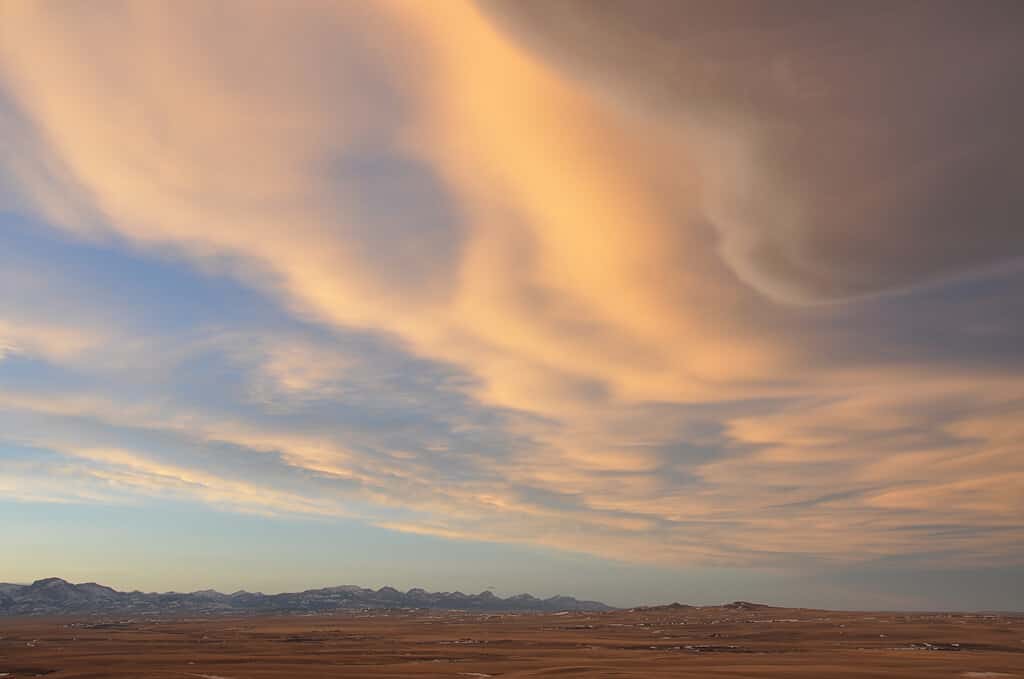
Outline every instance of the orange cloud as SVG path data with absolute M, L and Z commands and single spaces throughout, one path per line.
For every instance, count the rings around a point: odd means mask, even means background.
M 519 447 L 485 458 L 455 478 L 440 462 L 445 445 L 366 451 L 327 435 L 169 406 L 0 394 L 2 409 L 174 433 L 201 444 L 230 443 L 252 454 L 278 454 L 286 467 L 353 482 L 343 495 L 306 498 L 260 483 L 153 460 L 145 450 L 37 441 L 107 468 L 93 474 L 116 486 L 188 492 L 207 501 L 265 510 L 335 514 L 348 501 L 361 503 L 368 521 L 404 530 L 494 540 L 527 541 L 637 559 L 747 563 L 795 552 L 848 559 L 920 549 L 929 536 L 908 540 L 894 532 L 940 501 L 942 521 L 1002 525 L 1021 510 L 991 472 L 1004 467 L 1012 488 L 1016 403 L 1011 380 L 949 381 L 940 366 L 832 365 L 819 335 L 801 335 L 810 317 L 773 306 L 735 279 L 703 221 L 709 184 L 744 172 L 743 147 L 721 148 L 714 164 L 660 122 L 618 106 L 516 41 L 469 3 L 397 1 L 368 5 L 209 5 L 188 3 L 110 5 L 102 20 L 84 5 L 12 4 L 0 26 L 0 75 L 32 134 L 28 154 L 7 161 L 40 211 L 78 238 L 119 237 L 150 254 L 182 257 L 206 270 L 229 274 L 272 295 L 304 322 L 367 330 L 419 356 L 469 375 L 459 387 L 480 407 L 494 408 Z M 337 396 L 352 363 L 330 345 L 276 336 L 255 344 L 245 358 L 257 366 L 246 397 L 276 406 Z M 436 189 L 421 206 L 337 171 L 339 164 L 372 175 L 368 157 Z M 0 346 L 35 346 L 55 360 L 74 361 L 77 335 L 0 326 Z M 936 425 L 936 404 L 976 400 L 985 413 Z M 971 544 L 1012 553 L 1008 540 L 980 532 Z M 445 226 L 425 237 L 423 224 L 434 216 Z

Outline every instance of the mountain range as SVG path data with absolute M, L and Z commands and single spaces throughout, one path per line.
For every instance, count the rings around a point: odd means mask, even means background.
M 489 591 L 473 594 L 458 592 L 430 592 L 417 588 L 402 592 L 388 586 L 376 590 L 349 585 L 308 590 L 296 593 L 265 594 L 242 591 L 226 594 L 211 590 L 182 593 L 168 592 L 164 593 L 124 592 L 96 583 L 73 584 L 56 577 L 38 580 L 28 585 L 0 583 L 0 615 L 51 615 L 105 613 L 161 614 L 172 613 L 206 614 L 223 613 L 313 613 L 343 610 L 398 608 L 420 608 L 449 610 L 546 612 L 572 610 L 603 611 L 613 608 L 598 601 L 581 601 L 565 595 L 543 599 L 525 593 L 502 599 Z

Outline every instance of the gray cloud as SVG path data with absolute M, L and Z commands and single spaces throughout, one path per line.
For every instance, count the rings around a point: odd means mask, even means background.
M 1024 6 L 1015 2 L 910 2 L 824 3 L 795 0 L 769 3 L 642 0 L 630 3 L 582 0 L 508 2 L 485 0 L 484 6 L 517 36 L 623 103 L 661 119 L 686 138 L 705 183 L 704 210 L 720 235 L 720 253 L 739 278 L 771 297 L 789 302 L 827 301 L 905 288 L 1019 259 L 1024 253 L 1024 192 L 1020 191 L 1024 109 L 1024 64 L 1021 29 Z

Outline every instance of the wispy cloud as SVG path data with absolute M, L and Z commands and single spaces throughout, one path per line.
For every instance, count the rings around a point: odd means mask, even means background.
M 789 302 L 827 301 L 888 292 L 1021 260 L 1024 242 L 1014 224 L 1023 206 L 1014 185 L 1021 151 L 1018 121 L 1024 111 L 1024 98 L 1016 86 L 1020 7 L 1012 1 L 996 1 L 965 16 L 958 2 L 911 3 L 883 8 L 812 6 L 794 2 L 771 6 L 747 2 L 718 4 L 645 0 L 631 4 L 482 0 L 499 22 L 578 78 L 597 83 L 602 95 L 655 121 L 649 128 L 681 139 L 689 153 L 674 156 L 680 166 L 696 164 L 703 179 L 702 209 L 720 237 L 719 253 L 738 277 L 764 294 Z
M 1011 313 L 1022 284 L 1018 272 L 958 279 L 1020 256 L 1020 238 L 1000 215 L 1020 216 L 1019 204 L 998 202 L 1008 179 L 977 184 L 1016 155 L 1009 113 L 989 125 L 980 113 L 1001 101 L 1007 34 L 982 10 L 977 36 L 963 39 L 938 11 L 920 42 L 899 43 L 902 8 L 888 28 L 861 16 L 828 45 L 820 35 L 853 10 L 794 26 L 783 12 L 763 28 L 711 11 L 683 23 L 667 2 L 668 19 L 642 26 L 590 14 L 589 3 L 552 5 L 567 11 L 542 28 L 529 15 L 513 23 L 463 3 L 185 4 L 11 4 L 0 23 L 0 81 L 4 131 L 17 129 L 19 152 L 3 159 L 4 190 L 28 205 L 0 225 L 10 235 L 0 293 L 0 441 L 42 452 L 1 461 L 3 489 L 26 501 L 121 502 L 168 496 L 244 512 L 356 517 L 391 529 L 476 540 L 527 543 L 666 564 L 785 564 L 818 558 L 840 562 L 938 552 L 1009 562 L 1021 560 L 1021 367 L 1013 345 L 1024 329 Z M 868 77 L 876 58 L 849 41 L 864 32 L 909 71 Z M 937 44 L 963 51 L 964 82 L 939 79 Z M 709 28 L 693 45 L 666 33 L 668 26 Z M 940 280 L 948 287 L 856 301 Z M 899 86 L 910 80 L 925 98 L 913 106 Z M 675 68 L 634 78 L 664 56 Z M 580 53 L 550 47 L 563 30 Z M 778 302 L 834 301 L 826 307 Z

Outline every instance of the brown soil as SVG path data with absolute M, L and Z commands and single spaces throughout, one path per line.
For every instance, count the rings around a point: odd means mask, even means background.
M 357 677 L 444 677 L 475 679 L 486 677 L 718 678 L 761 677 L 822 679 L 854 677 L 999 679 L 1024 676 L 1024 617 L 1000 615 L 857 613 L 778 609 L 677 608 L 601 613 L 491 615 L 430 612 L 382 612 L 308 616 L 185 619 L 47 618 L 0 618 L 0 677 L 177 679 L 228 679 Z

